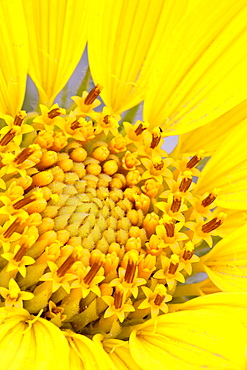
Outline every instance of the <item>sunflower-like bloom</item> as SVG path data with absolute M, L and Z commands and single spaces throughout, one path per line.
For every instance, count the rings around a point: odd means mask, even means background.
M 247 283 L 247 247 L 247 155 L 245 139 L 247 135 L 246 108 L 247 31 L 246 27 L 247 7 L 245 0 L 214 1 L 132 0 L 51 0 L 2 0 L 0 4 L 1 33 L 0 86 L 0 307 L 0 342 L 1 368 L 5 370 L 34 369 L 107 369 L 145 369 L 184 370 L 217 369 L 246 370 Z M 70 78 L 83 53 L 86 42 L 94 86 L 86 90 L 87 74 L 71 106 L 60 106 L 54 100 Z M 22 108 L 27 72 L 37 86 L 40 104 L 36 112 L 25 112 Z M 166 137 L 180 134 L 178 145 L 169 156 L 166 151 Z M 144 100 L 143 120 L 134 120 L 138 105 Z M 100 96 L 106 105 L 101 107 Z M 128 109 L 125 119 L 120 117 Z

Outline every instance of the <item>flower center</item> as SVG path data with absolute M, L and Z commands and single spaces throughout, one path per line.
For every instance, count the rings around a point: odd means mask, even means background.
M 37 314 L 43 309 L 43 317 L 48 319 L 54 317 L 54 312 L 59 312 L 61 326 L 90 336 L 95 333 L 104 332 L 110 336 L 120 335 L 121 324 L 128 325 L 142 321 L 148 315 L 152 317 L 168 310 L 167 304 L 178 283 L 183 283 L 192 270 L 191 265 L 200 259 L 194 255 L 195 247 L 199 246 L 204 238 L 207 242 L 224 220 L 225 215 L 221 213 L 209 217 L 215 208 L 213 204 L 220 189 L 209 189 L 209 193 L 200 197 L 193 195 L 193 176 L 197 176 L 199 170 L 194 168 L 203 156 L 202 151 L 191 158 L 183 159 L 178 163 L 171 159 L 161 148 L 162 129 L 150 129 L 148 123 L 140 122 L 132 127 L 126 126 L 122 132 L 118 126 L 118 118 L 104 111 L 100 114 L 92 111 L 92 107 L 102 88 L 98 85 L 78 103 L 78 108 L 67 117 L 63 118 L 64 110 L 55 106 L 50 109 L 43 107 L 43 115 L 34 119 L 39 131 L 27 135 L 23 147 L 13 150 L 9 143 L 22 129 L 24 114 L 19 112 L 9 131 L 0 140 L 1 150 L 0 157 L 2 181 L 7 185 L 1 194 L 1 222 L 0 237 L 2 256 L 0 263 L 0 283 L 7 288 L 11 278 L 15 278 L 21 290 L 31 292 L 33 297 L 25 301 L 24 306 L 30 313 Z M 84 119 L 92 114 L 94 121 Z M 79 107 L 87 110 L 79 115 Z M 112 325 L 117 319 L 119 326 Z

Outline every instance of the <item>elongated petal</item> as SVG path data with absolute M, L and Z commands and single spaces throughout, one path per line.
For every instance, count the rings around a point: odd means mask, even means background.
M 64 332 L 70 348 L 70 367 L 67 368 L 71 370 L 77 369 L 92 370 L 90 369 L 101 370 L 116 370 L 109 356 L 103 349 L 101 345 L 95 343 L 91 340 L 83 335 L 77 334 L 70 331 L 66 331 L 68 332 Z
M 121 370 L 141 370 L 142 368 L 138 366 L 131 355 L 129 348 L 129 344 L 128 342 L 115 339 L 108 339 L 103 342 L 104 348 L 108 353 L 116 368 L 116 369 Z
M 15 370 L 21 369 L 30 370 L 34 369 L 39 370 L 45 369 L 49 370 L 56 369 L 61 370 L 69 368 L 69 348 L 62 332 L 57 327 L 46 320 L 38 317 L 34 318 L 25 310 L 10 309 L 0 308 L 0 344 L 1 368 Z
M 168 135 L 180 134 L 190 131 L 215 119 L 246 99 L 247 93 L 246 87 L 247 79 L 246 69 L 247 65 L 247 51 L 246 47 L 247 39 L 247 30 L 246 26 L 247 8 L 246 1 L 236 1 L 232 0 L 221 2 L 202 0 L 194 7 L 189 15 L 179 24 L 170 37 L 164 40 L 161 51 L 154 66 L 150 79 L 150 85 L 144 106 L 144 118 L 153 125 L 161 125 L 166 130 Z
M 27 38 L 26 25 L 21 0 L 4 0 L 0 2 L 0 56 L 1 54 L 0 63 L 0 116 L 9 115 L 15 116 L 17 112 L 21 109 L 25 93 L 28 58 Z
M 220 192 L 215 203 L 219 206 L 228 209 L 243 210 L 247 210 L 247 155 L 245 139 L 247 136 L 247 120 L 245 120 L 234 129 L 225 140 L 214 155 L 208 162 L 203 170 L 194 193 L 202 194 L 215 188 L 220 188 Z
M 210 309 L 216 310 L 220 313 L 227 313 L 238 318 L 247 328 L 247 293 L 241 292 L 220 292 L 222 293 L 217 293 L 206 295 L 202 297 L 198 297 L 190 300 L 182 304 L 171 305 L 173 310 L 177 311 L 189 310 Z
M 30 50 L 30 57 L 29 72 L 39 92 L 41 103 L 51 105 L 55 97 L 64 86 L 70 77 L 79 61 L 83 53 L 86 41 L 86 28 L 88 16 L 88 0 L 28 0 L 23 1 L 28 27 Z
M 247 286 L 246 282 L 247 272 L 247 255 L 246 251 L 247 241 L 247 225 L 244 226 L 220 241 L 209 253 L 204 256 L 201 260 L 209 277 L 215 285 L 223 291 L 238 292 L 247 292 Z
M 97 0 L 92 2 L 92 14 L 90 18 L 89 37 L 89 59 L 91 70 L 95 83 L 99 83 L 103 85 L 102 97 L 105 103 L 111 108 L 114 113 L 120 113 L 132 107 L 137 104 L 143 99 L 150 71 L 151 65 L 163 38 L 169 38 L 169 34 L 183 15 L 187 5 L 188 0 L 181 0 L 177 3 L 172 0 L 159 0 L 153 1 L 145 0 L 141 1 L 137 0 Z
M 222 142 L 229 134 L 230 130 L 234 129 L 237 125 L 247 118 L 247 99 L 242 102 L 235 107 L 218 118 L 207 124 L 199 128 L 188 133 L 184 134 L 180 136 L 178 145 L 174 151 L 172 155 L 175 156 L 180 156 L 182 152 L 184 154 L 193 155 L 200 150 L 204 150 L 206 155 L 212 155 L 218 148 Z
M 159 316 L 156 322 L 151 320 L 144 324 L 139 326 L 130 336 L 130 348 L 132 355 L 137 363 L 144 369 L 178 370 L 179 369 L 188 370 L 211 369 L 209 370 L 226 369 L 245 369 L 246 363 L 244 356 L 246 338 L 245 340 L 246 331 L 242 324 L 229 315 L 218 313 L 212 310 L 189 311 L 179 312 Z

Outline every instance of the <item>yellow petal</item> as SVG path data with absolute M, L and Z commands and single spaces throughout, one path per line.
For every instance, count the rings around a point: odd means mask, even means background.
M 86 28 L 88 16 L 88 0 L 55 0 L 51 1 L 47 0 L 25 0 L 23 2 L 28 28 L 30 51 L 29 73 L 37 88 L 40 96 L 40 102 L 51 106 L 55 97 L 64 86 L 70 77 L 78 63 L 83 53 L 86 41 Z
M 206 295 L 202 297 L 198 297 L 190 300 L 182 304 L 171 305 L 169 306 L 178 311 L 188 310 L 211 309 L 216 310 L 220 313 L 233 315 L 231 316 L 236 317 L 247 327 L 247 293 L 241 292 L 220 292 L 222 293 L 217 293 Z
M 205 155 L 212 155 L 228 135 L 230 130 L 234 129 L 236 125 L 242 122 L 247 116 L 247 99 L 242 102 L 235 107 L 218 118 L 207 124 L 206 125 L 187 133 L 180 136 L 178 145 L 177 146 L 172 154 L 173 156 L 178 157 L 182 154 L 194 155 L 196 153 L 201 149 L 205 151 Z
M 16 370 L 24 369 L 27 370 L 51 370 L 56 369 L 61 370 L 69 368 L 69 348 L 62 332 L 57 327 L 46 320 L 38 317 L 32 317 L 26 310 L 18 309 L 10 309 L 0 308 L 0 345 L 1 369 Z
M 170 370 L 198 370 L 206 369 L 215 370 L 219 369 L 244 370 L 246 366 L 245 352 L 246 330 L 242 324 L 231 316 L 216 312 L 212 310 L 191 311 L 177 312 L 157 317 L 157 321 L 151 320 L 139 326 L 136 330 L 131 333 L 130 340 L 130 351 L 136 362 L 145 370 L 155 369 Z
M 0 56 L 1 54 L 0 63 L 0 116 L 8 115 L 15 116 L 17 112 L 21 109 L 24 98 L 26 84 L 26 80 L 28 57 L 27 38 L 26 25 L 21 0 L 4 0 L 0 2 Z
M 105 352 L 100 344 L 94 342 L 85 336 L 80 334 L 76 334 L 71 331 L 64 332 L 65 336 L 68 341 L 70 349 L 70 366 L 65 370 L 70 369 L 72 370 L 76 369 L 91 370 L 116 370 L 110 358 L 106 352 Z
M 247 255 L 246 251 L 247 239 L 247 225 L 244 225 L 236 231 L 220 241 L 209 253 L 202 257 L 200 262 L 203 263 L 206 272 L 214 284 L 223 291 L 236 292 L 247 292 L 246 275 L 247 277 Z
M 106 104 L 115 113 L 120 113 L 132 107 L 137 104 L 143 99 L 152 63 L 163 38 L 168 38 L 171 31 L 176 25 L 178 21 L 183 15 L 187 5 L 188 0 L 181 0 L 177 3 L 172 0 L 159 0 L 153 1 L 145 0 L 141 1 L 137 0 L 96 0 L 92 2 L 92 13 L 90 17 L 89 36 L 89 61 L 92 74 L 95 83 L 101 83 L 104 87 L 101 96 Z
M 197 296 L 210 295 L 217 292 L 222 292 L 219 288 L 215 286 L 209 278 L 206 278 L 206 279 L 197 283 L 189 284 L 182 284 L 177 286 L 175 291 L 173 295 L 173 297 L 189 296 Z M 170 311 L 174 305 L 175 307 L 174 303 L 169 305 L 169 309 Z
M 112 360 L 117 370 L 141 370 L 141 367 L 138 366 L 134 360 L 130 353 L 129 346 L 128 342 L 115 339 L 108 339 L 103 342 L 103 344 L 104 348 L 107 352 Z
M 247 136 L 247 120 L 245 120 L 234 129 L 229 135 L 206 165 L 202 172 L 202 174 L 195 189 L 195 194 L 202 194 L 215 188 L 220 188 L 220 192 L 215 202 L 219 206 L 228 209 L 243 210 L 247 210 L 247 154 L 245 140 Z
M 153 68 L 153 72 L 150 77 L 150 85 L 144 105 L 144 117 L 152 126 L 161 125 L 167 133 L 172 135 L 185 133 L 214 120 L 247 98 L 246 86 L 247 82 L 246 70 L 247 66 L 247 30 L 246 25 L 247 9 L 246 0 L 235 1 L 231 0 L 217 2 L 210 0 L 201 0 L 182 21 L 170 36 L 163 40 L 161 51 Z

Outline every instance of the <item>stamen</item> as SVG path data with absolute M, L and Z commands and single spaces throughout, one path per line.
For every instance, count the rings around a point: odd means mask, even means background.
M 166 222 L 164 223 L 165 229 L 166 229 L 167 237 L 174 237 L 175 226 L 174 222 L 170 221 L 172 222 Z
M 0 141 L 0 146 L 6 146 L 15 136 L 15 131 L 12 129 L 8 131 L 3 137 Z
M 75 120 L 75 121 L 71 123 L 70 128 L 73 130 L 80 128 L 81 126 L 80 122 L 77 120 Z
M 168 274 L 170 274 L 174 275 L 176 272 L 179 265 L 179 256 L 176 254 L 172 254 L 170 260 L 170 265 L 168 270 Z
M 183 178 L 181 182 L 179 187 L 179 191 L 185 193 L 189 188 L 192 182 L 192 178 Z
M 206 207 L 213 203 L 215 199 L 216 199 L 218 194 L 220 190 L 221 189 L 215 188 L 204 200 L 203 199 L 201 203 L 203 207 Z
M 120 309 L 122 307 L 123 297 L 123 292 L 124 291 L 119 290 L 115 291 L 114 296 L 114 305 L 116 309 Z
M 173 197 L 173 201 L 171 207 L 171 211 L 174 213 L 178 212 L 180 208 L 181 204 L 181 197 L 174 195 Z
M 226 216 L 222 211 L 219 215 L 203 225 L 202 228 L 201 228 L 204 233 L 208 233 L 212 231 L 221 226 L 223 222 L 226 217 Z
M 23 121 L 26 116 L 26 112 L 24 111 L 19 111 L 15 117 L 14 121 L 14 125 L 18 126 L 22 126 L 21 125 Z
M 184 260 L 190 260 L 193 255 L 193 251 L 190 251 L 185 249 L 182 257 Z
M 187 164 L 186 168 L 190 169 L 194 167 L 198 164 L 200 160 L 204 158 L 204 152 L 202 149 L 198 154 L 192 157 Z
M 161 137 L 162 129 L 159 127 L 157 127 L 153 130 L 152 135 L 152 141 L 150 145 L 151 150 L 152 149 L 155 149 L 158 145 L 161 139 Z
M 66 273 L 74 263 L 76 260 L 72 254 L 71 254 L 63 264 L 58 268 L 57 272 L 57 276 L 60 277 L 64 276 Z
M 178 263 L 176 264 L 170 263 L 170 264 L 169 268 L 168 273 L 173 275 L 174 274 L 176 273 L 178 267 Z
M 153 165 L 154 169 L 158 171 L 162 170 L 162 169 L 164 166 L 164 164 L 162 160 L 158 163 L 153 163 Z
M 17 262 L 21 261 L 21 260 L 25 254 L 28 249 L 28 246 L 24 244 L 19 248 L 19 249 L 14 257 L 14 260 Z
M 102 259 L 100 260 L 101 259 L 97 260 L 93 263 L 93 264 L 90 270 L 84 278 L 84 280 L 83 278 L 85 284 L 89 285 L 93 279 L 96 275 L 103 263 Z
M 91 105 L 99 95 L 101 92 L 103 88 L 104 87 L 99 84 L 97 84 L 89 93 L 85 99 L 84 102 L 85 105 Z
M 13 205 L 13 208 L 17 210 L 24 207 L 25 206 L 30 203 L 34 201 L 36 199 L 32 196 L 31 196 L 24 198 L 20 200 Z
M 19 165 L 20 164 L 24 162 L 30 155 L 34 153 L 34 150 L 30 148 L 25 148 L 22 152 L 18 154 L 14 160 L 15 163 Z
M 111 121 L 111 117 L 113 116 L 109 115 L 105 115 L 107 116 L 104 116 L 103 121 L 106 125 L 113 123 Z
M 4 233 L 3 236 L 5 238 L 9 238 L 17 229 L 20 225 L 20 220 L 17 218 L 8 228 Z
M 162 296 L 158 294 L 157 294 L 154 301 L 154 304 L 157 306 L 161 305 L 164 300 L 165 296 L 162 295 Z
M 140 134 L 148 128 L 144 126 L 143 123 L 140 123 L 136 130 L 135 129 L 135 133 L 137 136 L 142 135 Z
M 188 162 L 186 167 L 190 169 L 194 167 L 199 163 L 200 159 L 200 157 L 199 159 L 196 155 L 192 157 L 189 162 Z
M 133 283 L 134 278 L 136 269 L 136 263 L 134 261 L 130 260 L 129 259 L 127 266 L 124 279 L 126 283 L 130 284 Z
M 57 107 L 59 108 L 55 108 L 48 112 L 48 118 L 52 119 L 64 113 L 63 112 L 61 109 L 62 108 Z

